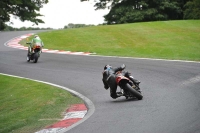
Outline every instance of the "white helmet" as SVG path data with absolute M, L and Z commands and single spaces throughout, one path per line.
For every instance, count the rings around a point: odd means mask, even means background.
M 34 38 L 39 37 L 38 35 L 35 35 Z

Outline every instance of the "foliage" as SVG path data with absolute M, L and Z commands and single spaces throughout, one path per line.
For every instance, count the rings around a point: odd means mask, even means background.
M 95 26 L 93 25 L 80 24 L 77 24 L 69 23 L 68 25 L 64 26 L 64 29 L 73 28 L 77 28 L 86 27 Z
M 5 27 L 3 31 L 20 31 L 33 30 L 52 30 L 52 28 L 42 28 L 36 27 L 38 28 L 31 27 L 27 27 L 15 28 L 11 26 L 9 26 L 5 24 Z
M 96 10 L 108 8 L 110 9 L 110 12 L 106 15 L 104 17 L 107 24 L 120 24 L 124 23 L 143 22 L 151 21 L 168 20 L 181 20 L 185 18 L 186 19 L 199 19 L 200 17 L 200 0 L 136 0 L 100 0 L 94 5 L 96 8 Z
M 14 15 L 16 17 L 20 17 L 18 18 L 22 21 L 26 21 L 24 20 L 30 21 L 38 25 L 38 23 L 43 23 L 45 22 L 41 20 L 36 17 L 43 16 L 39 13 L 38 13 L 43 6 L 43 5 L 48 3 L 48 0 L 1 0 L 0 3 L 0 30 L 4 29 L 6 27 L 5 22 L 9 22 L 10 20 L 10 15 Z
M 184 19 L 200 19 L 200 0 L 192 0 L 194 1 L 189 1 L 185 4 L 184 9 L 185 7 L 184 15 Z
M 123 5 L 121 4 L 117 4 L 112 8 L 108 14 L 104 16 L 106 21 L 107 21 L 108 24 L 116 23 L 117 24 L 125 23 L 138 22 L 142 21 L 144 16 L 143 17 L 143 12 L 141 12 L 138 10 L 134 10 L 133 6 L 125 3 Z

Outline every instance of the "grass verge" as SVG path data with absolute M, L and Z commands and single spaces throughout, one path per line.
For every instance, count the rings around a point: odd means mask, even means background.
M 126 24 L 116 25 L 98 26 L 73 29 L 60 30 L 52 31 L 41 33 L 39 35 L 45 43 L 45 48 L 52 49 L 72 51 L 90 52 L 95 53 L 99 55 L 122 56 L 148 58 L 174 59 L 187 60 L 200 61 L 200 51 L 199 53 L 200 45 L 200 20 L 183 20 L 179 21 L 166 21 L 150 22 L 140 23 Z M 21 43 L 24 44 L 24 42 Z
M 0 133 L 6 133 L 10 132 L 14 133 L 25 132 L 29 133 L 38 131 L 46 126 L 54 123 L 63 118 L 63 114 L 69 106 L 73 104 L 80 103 L 84 103 L 80 98 L 72 96 L 69 92 L 50 85 L 40 83 L 24 79 L 11 77 L 9 76 L 0 75 L 0 91 L 1 89 L 0 98 Z

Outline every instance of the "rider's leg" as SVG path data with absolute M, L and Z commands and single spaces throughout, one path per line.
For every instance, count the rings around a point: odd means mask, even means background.
M 117 99 L 115 98 L 119 97 L 116 92 L 117 88 L 118 87 L 114 88 L 116 87 L 110 87 L 110 95 L 113 99 Z
M 110 95 L 113 99 L 117 99 L 115 98 L 119 97 L 116 92 L 117 90 L 117 86 L 114 75 L 111 75 L 108 81 L 108 84 L 110 88 Z
M 40 53 L 42 53 L 42 46 L 40 49 Z
M 32 49 L 29 45 L 28 50 L 28 56 L 32 55 L 31 54 Z
M 29 45 L 28 50 L 27 57 L 27 61 L 30 61 L 31 51 L 31 47 Z

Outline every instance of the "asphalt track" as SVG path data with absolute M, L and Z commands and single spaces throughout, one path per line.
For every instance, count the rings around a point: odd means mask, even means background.
M 200 62 L 188 62 L 174 61 L 156 60 L 126 58 L 93 56 L 65 55 L 46 53 L 42 53 L 41 57 L 37 63 L 26 63 L 26 57 L 27 51 L 18 49 L 11 48 L 4 46 L 4 43 L 13 38 L 23 34 L 36 32 L 34 31 L 27 31 L 23 32 L 0 32 L 0 73 L 4 73 L 29 78 L 49 82 L 69 88 L 85 96 L 92 101 L 95 107 L 94 113 L 83 122 L 75 127 L 66 132 L 71 133 L 200 133 Z M 109 91 L 104 90 L 101 78 L 102 80 L 102 71 L 105 64 L 110 64 L 113 66 L 118 66 L 122 64 L 126 64 L 126 70 L 130 71 L 135 77 L 141 81 L 141 87 L 143 92 L 144 98 L 143 100 L 126 100 L 125 98 L 121 98 L 114 100 L 109 96 Z

